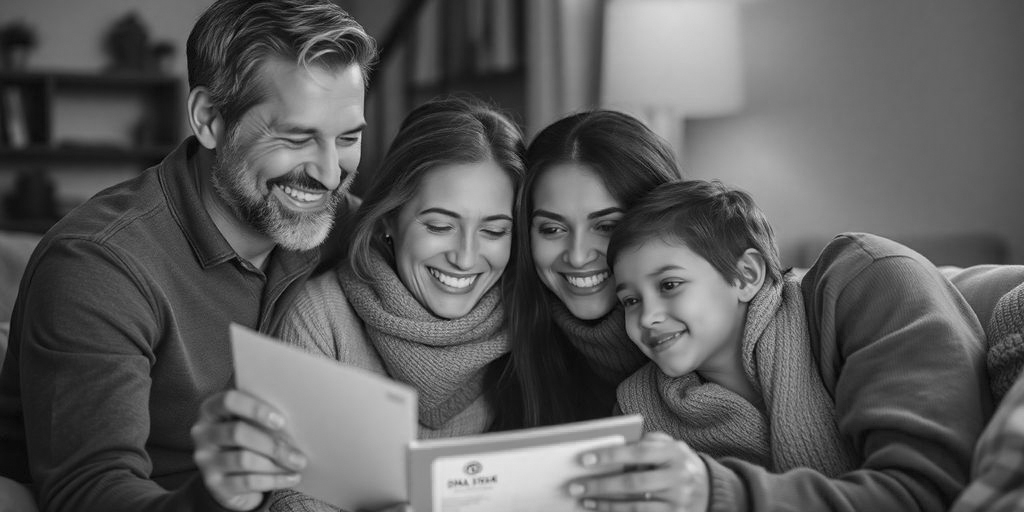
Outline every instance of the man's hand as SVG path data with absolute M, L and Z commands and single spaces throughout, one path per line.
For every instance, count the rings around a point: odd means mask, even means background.
M 263 501 L 263 493 L 296 485 L 300 480 L 299 471 L 305 467 L 307 460 L 287 439 L 283 415 L 264 402 L 241 391 L 231 390 L 210 397 L 202 404 L 199 419 L 190 431 L 195 445 L 194 459 L 212 496 L 223 506 L 232 510 L 243 511 L 255 509 Z

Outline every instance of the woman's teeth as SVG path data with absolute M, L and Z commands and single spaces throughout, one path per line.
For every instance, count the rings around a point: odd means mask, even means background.
M 455 277 L 441 272 L 431 267 L 428 272 L 443 284 L 450 287 L 460 289 L 470 287 L 475 281 L 478 275 L 474 275 L 467 277 Z
M 589 288 L 597 286 L 609 278 L 609 272 L 603 272 L 601 273 L 585 277 L 581 277 L 566 275 L 565 278 L 572 286 L 580 288 Z

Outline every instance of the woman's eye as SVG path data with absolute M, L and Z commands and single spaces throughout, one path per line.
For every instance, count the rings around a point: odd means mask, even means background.
M 428 232 L 435 233 L 446 233 L 452 231 L 453 227 L 449 225 L 425 224 L 424 225 Z
M 565 232 L 564 228 L 560 226 L 548 225 L 544 225 L 537 228 L 538 233 L 544 236 L 551 236 L 559 234 Z
M 483 229 L 482 232 L 488 237 L 496 239 L 501 238 L 507 236 L 511 234 L 511 229 L 497 228 L 495 229 Z
M 598 232 L 605 233 L 609 233 L 613 231 L 618 224 L 614 222 L 609 222 L 607 223 L 603 223 L 594 227 Z

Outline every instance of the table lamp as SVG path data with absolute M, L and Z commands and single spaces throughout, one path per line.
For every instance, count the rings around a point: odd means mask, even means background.
M 739 29 L 739 6 L 737 0 L 608 0 L 605 7 L 600 91 L 602 106 L 626 111 L 638 116 L 674 147 L 678 157 L 682 157 L 684 119 L 714 117 L 736 112 L 742 105 L 742 68 Z

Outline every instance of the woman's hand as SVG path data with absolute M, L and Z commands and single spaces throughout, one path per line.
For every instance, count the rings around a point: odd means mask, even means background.
M 225 508 L 238 511 L 251 510 L 259 506 L 263 499 L 263 493 L 296 485 L 300 480 L 299 472 L 307 463 L 305 456 L 287 441 L 283 416 L 268 404 L 248 394 L 233 389 L 210 397 L 202 404 L 199 419 L 190 431 L 195 445 L 194 459 L 212 496 Z
M 593 510 L 617 512 L 640 511 L 704 512 L 708 507 L 710 496 L 708 471 L 702 459 L 686 444 L 660 432 L 647 434 L 637 443 L 591 451 L 581 455 L 581 464 L 588 467 L 616 471 L 624 465 L 626 469 L 616 473 L 579 479 L 569 485 L 569 494 L 580 499 L 582 507 Z

